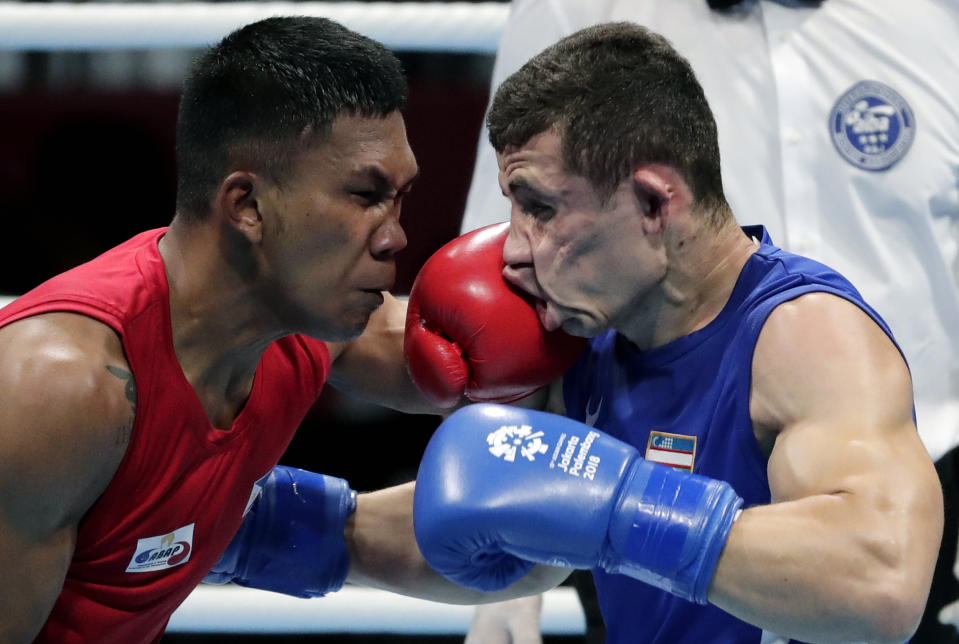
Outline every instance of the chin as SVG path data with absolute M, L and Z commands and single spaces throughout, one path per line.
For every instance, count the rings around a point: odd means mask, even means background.
M 589 339 L 597 336 L 606 331 L 608 327 L 596 324 L 594 320 L 584 320 L 576 318 L 571 318 L 563 321 L 561 326 L 562 330 L 569 335 Z
M 317 321 L 313 324 L 308 325 L 307 329 L 301 332 L 305 335 L 324 342 L 342 343 L 357 339 L 365 330 L 369 321 L 369 315 L 354 315 L 349 317 L 344 315 L 340 319 L 333 321 L 328 320 Z
M 336 338 L 333 342 L 348 342 L 356 339 L 362 335 L 367 326 L 369 318 L 367 316 L 364 320 L 355 322 L 355 323 L 338 327 L 335 332 Z

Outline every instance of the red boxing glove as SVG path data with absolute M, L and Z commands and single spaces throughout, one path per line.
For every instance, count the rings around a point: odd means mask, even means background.
M 527 396 L 564 374 L 573 364 L 585 346 L 585 339 L 573 337 L 560 330 L 548 332 L 541 325 L 534 306 L 525 294 L 513 289 L 503 278 L 503 248 L 508 231 L 508 223 L 485 227 L 454 239 L 439 249 L 422 267 L 411 289 L 405 332 L 405 354 L 412 378 L 424 394 L 439 406 L 450 407 L 460 402 L 464 395 L 474 402 L 512 402 Z

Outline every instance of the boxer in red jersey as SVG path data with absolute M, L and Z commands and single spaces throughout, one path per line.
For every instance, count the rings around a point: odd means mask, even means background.
M 347 580 L 439 600 L 469 603 L 543 591 L 567 573 L 542 567 L 506 593 L 481 595 L 448 583 L 428 568 L 414 543 L 411 520 L 412 483 L 356 497 L 341 480 L 276 466 L 293 433 L 326 381 L 370 400 L 414 412 L 434 408 L 409 379 L 402 350 L 406 305 L 387 294 L 395 275 L 395 255 L 407 242 L 399 221 L 401 203 L 418 172 L 400 112 L 407 91 L 399 62 L 384 46 L 320 18 L 271 18 L 237 30 L 198 60 L 184 88 L 177 133 L 178 209 L 169 228 L 144 232 L 114 249 L 37 287 L 0 312 L 0 636 L 0 642 L 147 642 L 159 640 L 170 614 L 200 581 L 230 581 L 308 597 L 335 590 Z M 291 497 L 310 511 L 291 519 Z

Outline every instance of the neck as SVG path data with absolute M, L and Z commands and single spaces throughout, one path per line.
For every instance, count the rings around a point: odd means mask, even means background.
M 757 247 L 742 231 L 731 217 L 717 229 L 706 223 L 667 232 L 665 274 L 658 286 L 642 296 L 631 309 L 634 313 L 620 331 L 642 350 L 662 346 L 705 327 L 718 316 L 729 299 L 744 265 Z
M 184 375 L 193 387 L 213 424 L 219 427 L 229 426 L 242 407 L 250 392 L 256 367 L 269 344 L 283 335 L 264 315 L 265 307 L 259 304 L 252 286 L 228 260 L 227 242 L 215 225 L 204 223 L 185 223 L 176 218 L 160 242 L 159 250 L 163 259 L 170 292 L 170 309 L 174 349 Z

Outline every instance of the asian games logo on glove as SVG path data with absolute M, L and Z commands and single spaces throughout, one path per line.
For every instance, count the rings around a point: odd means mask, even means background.
M 527 425 L 518 426 L 516 425 L 502 426 L 487 436 L 487 442 L 490 446 L 488 451 L 495 456 L 509 462 L 514 462 L 518 453 L 530 461 L 534 461 L 537 454 L 545 454 L 550 447 L 541 440 L 544 434 L 540 431 L 533 432 L 532 427 Z

